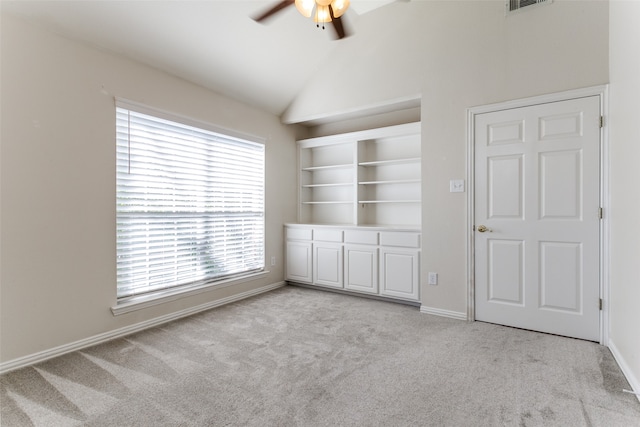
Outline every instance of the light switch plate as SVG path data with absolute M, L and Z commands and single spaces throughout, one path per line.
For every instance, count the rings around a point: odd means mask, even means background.
M 463 192 L 465 191 L 465 187 L 464 180 L 450 180 L 450 192 L 454 193 L 455 192 Z

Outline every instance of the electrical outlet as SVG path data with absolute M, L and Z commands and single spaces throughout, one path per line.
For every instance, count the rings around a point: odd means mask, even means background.
M 276 258 L 277 257 L 273 256 L 271 258 L 271 266 L 275 266 L 276 264 Z
M 429 272 L 428 275 L 428 284 L 431 285 L 437 285 L 438 283 L 438 274 L 434 272 Z

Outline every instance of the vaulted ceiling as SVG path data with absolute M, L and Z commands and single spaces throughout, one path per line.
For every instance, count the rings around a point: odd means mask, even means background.
M 272 6 L 277 0 L 250 1 L 238 0 L 178 1 L 105 1 L 85 0 L 63 1 L 36 1 L 2 0 L 2 12 L 15 14 L 57 33 L 136 60 L 280 116 L 297 94 L 314 75 L 321 64 L 329 59 L 332 51 L 340 43 L 348 43 L 349 39 L 336 40 L 331 26 L 324 30 L 317 28 L 314 22 L 299 14 L 294 7 L 288 7 L 262 24 L 256 22 L 251 18 Z M 370 11 L 387 5 L 395 1 L 351 0 L 351 7 L 342 19 L 352 37 L 358 37 L 358 24 Z

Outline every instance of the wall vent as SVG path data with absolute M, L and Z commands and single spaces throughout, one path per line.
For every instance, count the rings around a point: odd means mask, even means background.
M 512 12 L 523 8 L 529 6 L 531 6 L 542 3 L 551 3 L 553 0 L 506 0 L 506 7 L 508 12 Z

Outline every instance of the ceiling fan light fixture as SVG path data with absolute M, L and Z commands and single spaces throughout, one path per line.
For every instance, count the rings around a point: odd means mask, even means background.
M 349 6 L 351 0 L 278 0 L 272 7 L 253 18 L 257 22 L 261 22 L 284 9 L 295 4 L 297 10 L 304 16 L 308 18 L 311 17 L 316 23 L 318 28 L 325 29 L 325 23 L 331 23 L 336 33 L 337 39 L 343 39 L 349 35 L 342 22 L 341 17 Z
M 313 15 L 314 22 L 330 22 L 332 16 L 335 18 L 342 16 L 350 5 L 350 0 L 295 0 L 295 4 L 298 11 L 305 17 L 310 17 Z M 331 6 L 331 12 L 329 9 Z
M 350 0 L 281 0 L 270 9 L 254 19 L 260 22 L 272 15 L 289 6 L 295 4 L 297 10 L 304 16 L 308 18 L 311 17 L 315 22 L 318 28 L 325 29 L 325 24 L 331 23 L 335 30 L 338 39 L 342 39 L 348 35 L 340 18 L 348 8 L 350 4 Z

